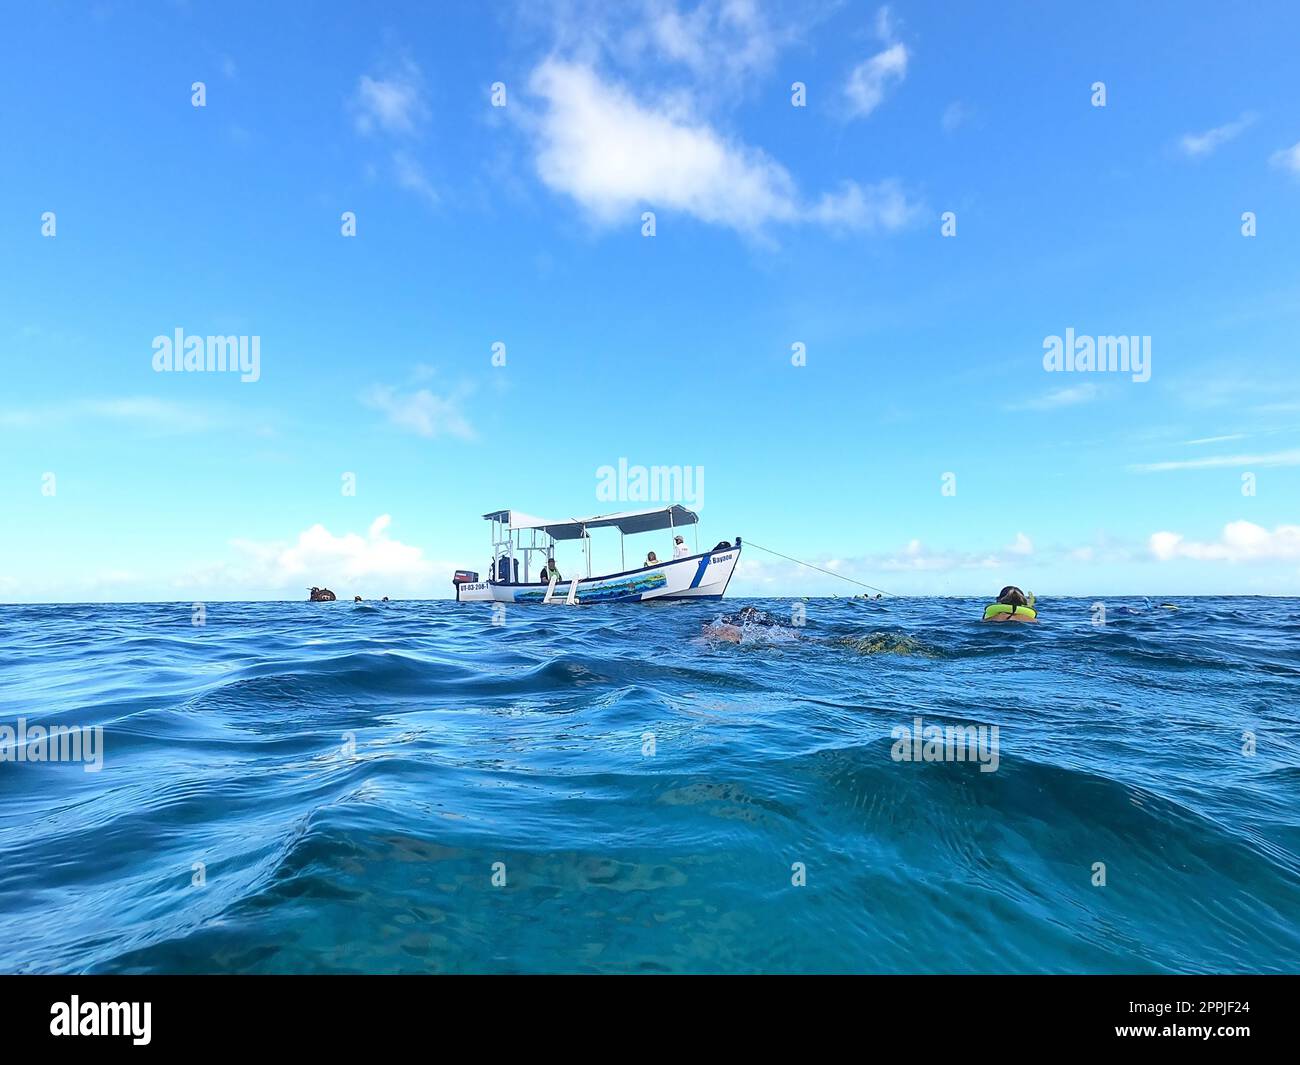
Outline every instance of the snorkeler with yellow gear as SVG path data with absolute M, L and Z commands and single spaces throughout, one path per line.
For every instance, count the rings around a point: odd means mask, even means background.
M 982 622 L 1036 622 L 1037 616 L 1034 606 L 1035 598 L 1031 592 L 1028 596 L 1017 587 L 1008 585 L 1000 591 L 996 602 L 986 606 Z

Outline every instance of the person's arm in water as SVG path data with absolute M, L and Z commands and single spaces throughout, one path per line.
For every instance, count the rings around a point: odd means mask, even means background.
M 738 644 L 742 642 L 743 632 L 739 626 L 723 623 L 705 627 L 708 635 L 721 640 Z

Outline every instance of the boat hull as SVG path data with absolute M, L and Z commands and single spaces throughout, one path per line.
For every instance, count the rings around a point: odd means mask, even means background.
M 593 605 L 598 603 L 688 599 L 721 599 L 740 557 L 741 547 L 737 545 L 621 573 L 580 579 L 576 591 L 576 605 Z M 546 585 L 484 581 L 456 584 L 457 600 L 463 602 L 501 602 L 523 604 L 544 604 L 548 590 Z M 568 602 L 572 581 L 558 581 L 548 605 L 562 605 Z

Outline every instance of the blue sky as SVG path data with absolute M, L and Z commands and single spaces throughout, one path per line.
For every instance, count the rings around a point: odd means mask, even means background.
M 446 596 L 453 566 L 485 567 L 488 510 L 509 506 L 553 518 L 642 505 L 598 499 L 598 468 L 619 463 L 703 470 L 701 545 L 738 535 L 900 593 L 985 594 L 1010 581 L 1044 594 L 1300 593 L 1300 388 L 1295 347 L 1300 319 L 1300 72 L 1295 5 L 1152 5 L 1013 4 L 996 13 L 955 5 L 663 3 L 612 5 L 126 4 L 7 6 L 0 16 L 0 360 L 0 601 L 298 599 L 312 583 L 349 595 Z M 187 334 L 258 337 L 260 374 L 154 371 L 154 339 L 180 328 Z M 1044 370 L 1044 341 L 1070 329 L 1077 335 L 1150 337 L 1150 374 Z M 731 594 L 826 594 L 854 589 L 752 551 Z M 614 540 L 597 545 L 597 562 L 617 558 Z M 647 536 L 628 551 L 669 547 Z

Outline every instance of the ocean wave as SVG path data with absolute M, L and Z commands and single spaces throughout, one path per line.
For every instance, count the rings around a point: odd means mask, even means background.
M 1039 600 L 1039 626 L 980 626 L 974 600 L 807 601 L 801 623 L 734 644 L 706 638 L 717 606 L 511 610 L 502 626 L 487 612 L 445 603 L 213 604 L 205 628 L 192 626 L 189 604 L 0 608 L 0 722 L 104 728 L 103 765 L 0 761 L 0 963 L 7 972 L 124 972 L 1293 971 L 1300 963 L 1300 745 L 1293 726 L 1300 685 L 1295 602 L 1178 599 L 1179 608 L 1092 626 L 1089 600 Z M 922 727 L 997 730 L 997 769 L 969 760 L 896 761 L 897 731 Z M 777 621 L 797 616 L 788 601 L 756 603 Z

